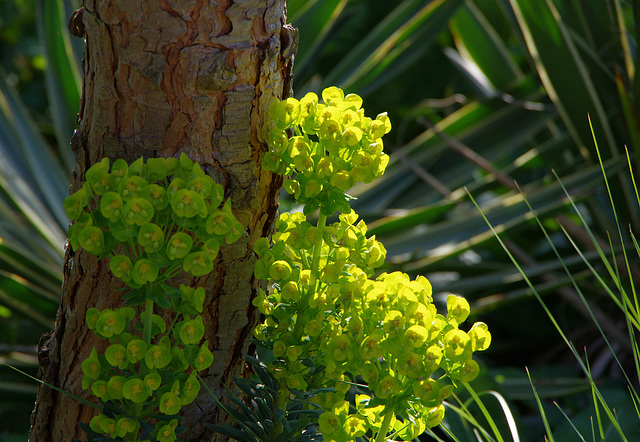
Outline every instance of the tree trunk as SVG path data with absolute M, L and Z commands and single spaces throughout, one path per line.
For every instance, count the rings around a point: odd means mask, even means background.
M 183 151 L 225 188 L 225 197 L 231 199 L 235 215 L 246 228 L 245 237 L 220 251 L 213 274 L 182 281 L 206 288 L 207 296 L 203 317 L 215 363 L 203 377 L 212 390 L 219 393 L 243 370 L 242 356 L 248 350 L 245 341 L 255 326 L 256 314 L 251 303 L 258 285 L 253 276 L 253 242 L 270 232 L 276 214 L 280 180 L 260 168 L 259 157 L 266 148 L 263 137 L 268 107 L 274 99 L 289 95 L 292 59 L 298 39 L 294 29 L 285 25 L 285 0 L 144 0 L 87 0 L 70 22 L 71 31 L 86 38 L 83 93 L 79 117 L 79 129 L 71 140 L 76 159 L 71 192 L 82 186 L 86 169 L 104 157 L 132 161 L 139 157 L 177 156 Z M 94 347 L 105 344 L 85 327 L 85 312 L 89 307 L 112 308 L 120 305 L 119 281 L 110 274 L 105 263 L 84 252 L 74 253 L 67 247 L 62 298 L 54 331 L 42 337 L 39 356 L 43 381 L 90 400 L 91 396 L 81 388 L 82 373 L 80 365 Z M 89 422 L 96 410 L 47 387 L 41 387 L 33 414 L 30 438 L 32 442 L 86 440 L 77 422 Z M 219 420 L 214 402 L 203 387 L 200 397 L 182 412 L 188 431 L 179 437 L 186 441 L 214 440 L 203 424 Z

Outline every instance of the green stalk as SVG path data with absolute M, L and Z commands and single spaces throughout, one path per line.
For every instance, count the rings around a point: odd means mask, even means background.
M 319 263 L 322 251 L 323 237 L 321 236 L 314 246 L 313 259 L 311 269 L 314 272 L 319 273 Z M 326 225 L 326 221 L 327 217 L 320 212 L 318 217 L 317 226 L 319 229 L 323 229 Z
M 151 342 L 152 326 L 153 311 L 154 303 L 152 300 L 147 298 L 145 301 L 145 309 L 143 319 L 143 338 L 146 344 L 149 346 Z
M 323 237 L 321 236 L 314 246 L 313 255 L 311 266 L 311 271 L 318 275 L 323 243 Z M 302 307 L 298 312 L 293 332 L 295 339 L 299 340 L 304 328 L 303 319 L 302 317 L 308 301 L 305 297 Z M 278 395 L 276 402 L 276 409 L 280 409 L 285 410 L 288 402 L 288 395 Z M 271 428 L 270 435 L 273 440 L 282 433 L 283 427 L 283 423 L 278 423 Z M 318 218 L 317 227 L 321 229 L 325 227 L 327 216 L 320 213 Z M 286 379 L 281 379 L 278 383 L 278 390 L 283 391 L 287 390 Z
M 391 424 L 392 419 L 394 415 L 394 411 L 392 407 L 386 411 L 380 430 L 374 442 L 386 442 L 386 435 L 388 434 Z
M 278 382 L 278 391 L 276 394 L 276 400 L 275 409 L 281 409 L 286 411 L 286 407 L 288 400 L 288 395 L 281 395 L 280 392 L 287 389 L 286 380 L 281 378 Z M 273 425 L 270 431 L 270 440 L 276 440 L 278 436 L 283 432 L 284 426 L 282 422 L 278 422 L 277 424 Z

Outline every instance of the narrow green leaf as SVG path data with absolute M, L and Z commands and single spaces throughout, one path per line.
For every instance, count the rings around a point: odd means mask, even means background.
M 524 79 L 524 75 L 513 59 L 507 47 L 491 24 L 473 2 L 466 2 L 464 6 L 460 8 L 450 23 L 451 32 L 458 51 L 463 59 L 473 61 L 495 87 L 503 88 L 515 81 Z
M 63 0 L 38 0 L 36 10 L 38 22 L 38 34 L 45 53 L 47 64 L 45 75 L 47 86 L 47 93 L 52 110 L 51 114 L 54 120 L 54 127 L 61 157 L 66 169 L 70 171 L 73 167 L 74 161 L 73 155 L 69 147 L 69 142 L 76 125 L 76 115 L 79 109 L 81 84 L 80 68 L 76 61 L 67 26 L 67 20 L 65 14 L 65 6 Z
M 0 179 L 0 185 L 6 192 L 10 192 L 15 204 L 19 205 L 27 217 L 54 246 L 61 247 L 65 236 L 62 232 L 68 224 L 68 218 L 64 212 L 63 205 L 64 198 L 68 195 L 68 182 L 70 182 L 70 171 L 63 168 L 40 133 L 15 91 L 7 84 L 5 72 L 0 68 Z M 31 189 L 37 189 L 36 193 Z
M 355 88 L 355 83 L 380 64 L 388 65 L 400 54 L 394 50 L 412 39 L 423 26 L 437 26 L 444 27 L 448 18 L 462 2 L 461 0 L 433 0 L 425 4 L 424 0 L 405 0 L 399 5 L 381 22 L 354 48 L 341 61 L 326 77 L 323 82 L 324 85 L 336 85 L 344 89 Z M 447 11 L 448 15 L 439 17 L 435 20 L 435 12 L 441 8 Z M 428 42 L 422 41 L 423 46 Z M 432 23 L 426 23 L 432 19 Z
M 96 404 L 81 397 L 73 394 L 65 390 L 45 382 L 15 367 L 0 360 L 0 364 L 4 365 L 21 374 L 29 378 L 38 383 L 46 386 L 58 392 L 74 399 L 82 403 L 98 410 L 102 410 L 101 406 Z
M 589 133 L 586 117 L 587 113 L 597 116 L 596 132 L 605 134 L 607 142 L 612 150 L 612 155 L 617 156 L 615 141 L 598 93 L 598 88 L 602 89 L 603 85 L 595 86 L 583 61 L 558 10 L 551 1 L 529 0 L 510 0 L 527 45 L 536 65 L 537 70 L 549 96 L 556 105 L 561 116 L 582 154 L 588 156 L 588 152 L 585 148 L 590 145 L 590 141 L 585 134 Z
M 389 207 L 401 207 L 410 208 L 437 202 L 443 197 L 427 185 L 412 171 L 409 165 L 427 170 L 439 170 L 438 178 L 452 191 L 470 184 L 477 168 L 473 163 L 461 159 L 459 154 L 453 153 L 446 143 L 432 130 L 427 130 L 401 148 L 399 153 L 392 156 L 385 174 L 373 183 L 358 185 L 348 193 L 358 198 L 353 203 L 354 210 L 364 215 L 371 212 L 377 213 Z M 489 160 L 511 155 L 533 136 L 543 129 L 554 112 L 529 110 L 519 106 L 511 106 L 498 99 L 493 99 L 485 103 L 471 102 L 434 125 L 438 131 L 457 139 L 468 146 L 473 146 L 474 150 Z
M 385 49 L 376 50 L 376 54 L 372 54 L 373 59 L 364 69 L 360 78 L 355 77 L 349 87 L 357 91 L 363 96 L 368 96 L 375 92 L 384 93 L 383 86 L 389 83 L 398 75 L 408 69 L 421 59 L 422 59 L 435 42 L 451 16 L 452 16 L 461 4 L 456 1 L 448 0 L 440 6 L 432 11 L 424 23 L 415 29 L 408 28 L 404 36 L 400 35 L 397 42 L 392 49 L 385 53 Z M 330 85 L 327 81 L 324 85 Z
M 543 422 L 549 442 L 554 442 L 554 438 L 551 429 L 546 413 L 543 406 L 541 402 L 535 386 L 531 378 L 528 368 L 526 370 L 529 381 L 534 394 L 540 415 L 542 418 Z
M 296 57 L 295 66 L 296 75 L 304 76 L 305 71 L 309 68 L 310 63 L 316 55 L 318 51 L 327 41 L 331 35 L 331 30 L 334 29 L 349 0 L 313 0 L 315 1 L 298 2 L 294 2 L 294 8 L 290 12 L 293 25 L 304 32 L 300 32 L 298 50 Z M 292 6 L 290 1 L 287 6 L 289 10 Z

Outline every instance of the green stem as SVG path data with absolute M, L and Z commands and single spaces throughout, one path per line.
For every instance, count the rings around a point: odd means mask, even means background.
M 151 343 L 153 310 L 154 304 L 153 300 L 147 298 L 145 301 L 145 309 L 143 319 L 143 338 L 148 347 Z
M 296 322 L 294 326 L 294 338 L 298 340 L 301 336 L 304 328 L 303 317 L 302 318 L 304 312 L 308 306 L 308 296 L 315 290 L 310 289 L 308 293 L 303 297 L 301 305 L 297 315 Z M 319 265 L 322 254 L 322 249 L 324 241 L 322 234 L 314 246 L 312 261 L 310 269 L 317 277 L 318 282 L 319 281 L 320 271 Z M 323 229 L 326 224 L 326 215 L 320 213 L 318 218 L 317 225 L 318 229 Z
M 286 412 L 286 408 L 288 401 L 288 395 L 281 395 L 280 392 L 287 389 L 286 380 L 281 378 L 278 382 L 278 390 L 276 400 L 275 409 L 281 409 Z M 284 426 L 282 422 L 277 422 L 279 423 L 273 425 L 270 431 L 270 440 L 276 440 L 279 435 L 281 435 L 284 429 Z
M 388 434 L 392 419 L 394 415 L 394 409 L 392 408 L 386 411 L 380 430 L 374 442 L 385 442 L 387 434 Z
M 297 313 L 296 321 L 293 332 L 295 340 L 299 340 L 302 335 L 304 327 L 303 318 L 304 311 L 308 305 L 307 297 L 304 297 L 301 307 Z M 318 275 L 319 275 L 319 266 L 322 253 L 323 240 L 323 236 L 320 237 L 314 246 L 313 255 L 311 266 L 311 271 Z M 289 400 L 287 395 L 278 395 L 275 406 L 278 409 L 286 410 L 286 407 Z M 271 428 L 270 435 L 272 440 L 275 440 L 283 431 L 283 423 L 278 423 Z M 326 224 L 326 216 L 321 213 L 319 215 L 317 224 L 318 228 L 323 229 Z M 285 379 L 281 379 L 278 383 L 279 392 L 282 391 L 288 391 Z
M 311 268 L 312 272 L 319 273 L 319 266 L 320 258 L 322 253 L 323 239 L 323 234 L 318 240 L 314 246 L 313 257 Z M 323 229 L 326 225 L 326 221 L 327 217 L 320 212 L 318 217 L 317 226 L 319 229 Z

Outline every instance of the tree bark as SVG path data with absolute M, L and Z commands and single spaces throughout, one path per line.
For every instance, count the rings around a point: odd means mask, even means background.
M 260 166 L 259 157 L 266 149 L 264 138 L 268 107 L 274 99 L 289 95 L 292 63 L 297 41 L 296 30 L 285 24 L 285 0 L 144 0 L 87 0 L 70 22 L 71 31 L 86 38 L 83 93 L 79 115 L 79 128 L 71 141 L 76 158 L 70 192 L 82 186 L 86 169 L 102 158 L 134 160 L 140 156 L 151 157 L 188 155 L 225 188 L 225 197 L 231 199 L 234 213 L 247 229 L 244 238 L 221 250 L 212 275 L 180 281 L 206 287 L 207 298 L 203 315 L 215 361 L 203 378 L 218 395 L 243 369 L 242 356 L 248 350 L 245 341 L 255 326 L 256 314 L 251 302 L 259 285 L 253 276 L 253 242 L 271 231 L 281 182 Z M 42 338 L 39 353 L 42 380 L 84 398 L 92 398 L 81 387 L 81 363 L 95 346 L 100 348 L 105 344 L 84 326 L 87 308 L 112 308 L 120 305 L 120 283 L 110 274 L 105 263 L 82 251 L 75 253 L 68 248 L 65 256 L 63 294 L 54 330 Z M 88 422 L 97 411 L 63 394 L 41 386 L 32 418 L 31 442 L 87 440 L 77 422 Z M 179 437 L 186 441 L 216 440 L 203 425 L 220 419 L 212 399 L 203 387 L 200 397 L 182 412 L 188 431 Z

